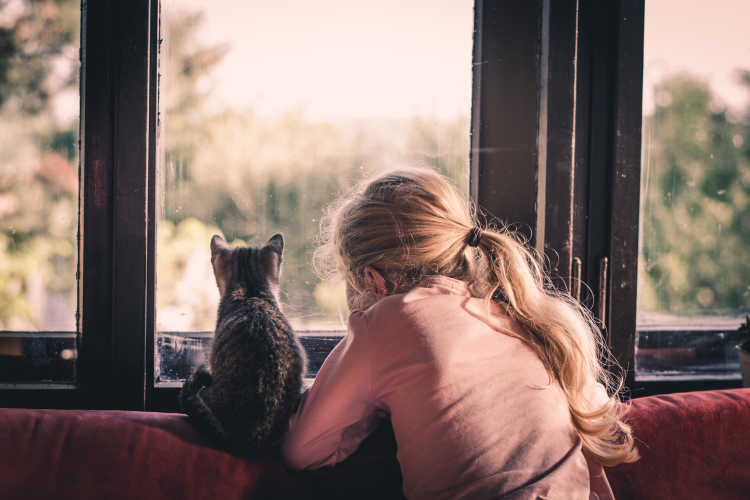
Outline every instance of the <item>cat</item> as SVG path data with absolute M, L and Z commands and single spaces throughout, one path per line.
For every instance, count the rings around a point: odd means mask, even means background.
M 215 335 L 209 351 L 209 371 L 202 367 L 185 382 L 179 396 L 180 406 L 195 426 L 228 450 L 240 453 L 262 452 L 273 448 L 283 440 L 300 398 L 307 365 L 305 352 L 284 314 L 280 311 L 278 299 L 279 281 L 283 259 L 284 238 L 277 233 L 261 248 L 233 248 L 220 236 L 214 235 L 211 242 L 211 259 L 220 295 Z

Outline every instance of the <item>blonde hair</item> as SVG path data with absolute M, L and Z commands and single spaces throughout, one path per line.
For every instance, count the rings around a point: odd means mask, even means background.
M 612 466 L 624 462 L 634 462 L 638 457 L 630 428 L 622 419 L 628 407 L 619 403 L 618 394 L 624 382 L 602 368 L 599 359 L 608 353 L 592 315 L 568 294 L 554 288 L 544 272 L 534 251 L 525 246 L 518 236 L 504 228 L 482 226 L 483 233 L 476 248 L 467 245 L 471 230 L 479 224 L 474 206 L 448 179 L 429 168 L 401 167 L 378 174 L 358 184 L 350 195 L 331 205 L 321 223 L 321 239 L 314 255 L 314 266 L 321 276 L 330 280 L 343 279 L 360 290 L 365 267 L 371 266 L 386 274 L 389 282 L 396 284 L 393 293 L 407 292 L 428 276 L 446 276 L 466 282 L 475 296 L 483 298 L 486 319 L 496 330 L 524 341 L 542 360 L 552 380 L 557 380 L 567 401 L 573 424 L 582 438 L 584 450 L 602 465 Z M 530 336 L 521 336 L 501 327 L 490 314 L 491 303 L 498 303 Z M 614 393 L 601 407 L 595 402 L 595 381 L 600 381 Z

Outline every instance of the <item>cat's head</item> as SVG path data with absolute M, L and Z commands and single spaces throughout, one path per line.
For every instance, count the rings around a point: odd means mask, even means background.
M 279 282 L 283 260 L 284 237 L 280 234 L 275 234 L 262 248 L 233 248 L 219 235 L 212 236 L 211 245 L 211 259 L 217 284 L 222 298 L 228 293 L 249 293 L 254 294 L 268 290 L 278 302 Z

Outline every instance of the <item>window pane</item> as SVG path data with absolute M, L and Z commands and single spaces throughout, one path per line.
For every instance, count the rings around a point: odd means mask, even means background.
M 157 235 L 157 382 L 176 381 L 185 377 L 196 364 L 203 362 L 215 322 L 218 293 L 210 262 L 209 242 L 213 234 L 222 234 L 233 245 L 261 245 L 277 232 L 284 233 L 286 244 L 281 288 L 283 308 L 295 329 L 304 333 L 311 359 L 319 360 L 346 328 L 347 312 L 343 287 L 329 288 L 314 275 L 310 263 L 323 207 L 362 177 L 382 167 L 414 161 L 426 162 L 452 177 L 462 189 L 468 189 L 469 123 L 471 100 L 473 1 L 436 2 L 427 0 L 368 2 L 327 1 L 231 2 L 224 0 L 207 4 L 196 1 L 167 1 L 162 6 L 161 155 L 158 167 L 160 198 Z
M 76 337 L 76 289 L 78 198 L 78 156 L 80 1 L 19 0 L 1 3 L 0 9 L 0 166 L 0 382 L 75 381 Z
M 750 36 L 745 22 L 750 16 L 750 3 L 739 0 L 716 0 L 708 10 L 703 3 L 671 0 L 649 0 L 646 4 L 644 86 L 644 107 L 638 314 L 639 339 L 636 360 L 636 377 L 641 380 L 660 378 L 740 378 L 736 346 L 743 337 L 737 330 L 750 308 L 750 120 Z

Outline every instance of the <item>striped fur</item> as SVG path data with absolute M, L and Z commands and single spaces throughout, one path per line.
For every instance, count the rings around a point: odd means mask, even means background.
M 283 254 L 283 236 L 277 233 L 263 248 L 232 248 L 219 236 L 214 236 L 211 243 L 212 259 L 215 275 L 221 294 L 215 336 L 211 346 L 209 359 L 210 373 L 202 368 L 185 383 L 180 394 L 180 404 L 196 427 L 230 450 L 241 453 L 264 451 L 281 442 L 298 403 L 306 367 L 305 352 L 278 305 L 278 287 Z

